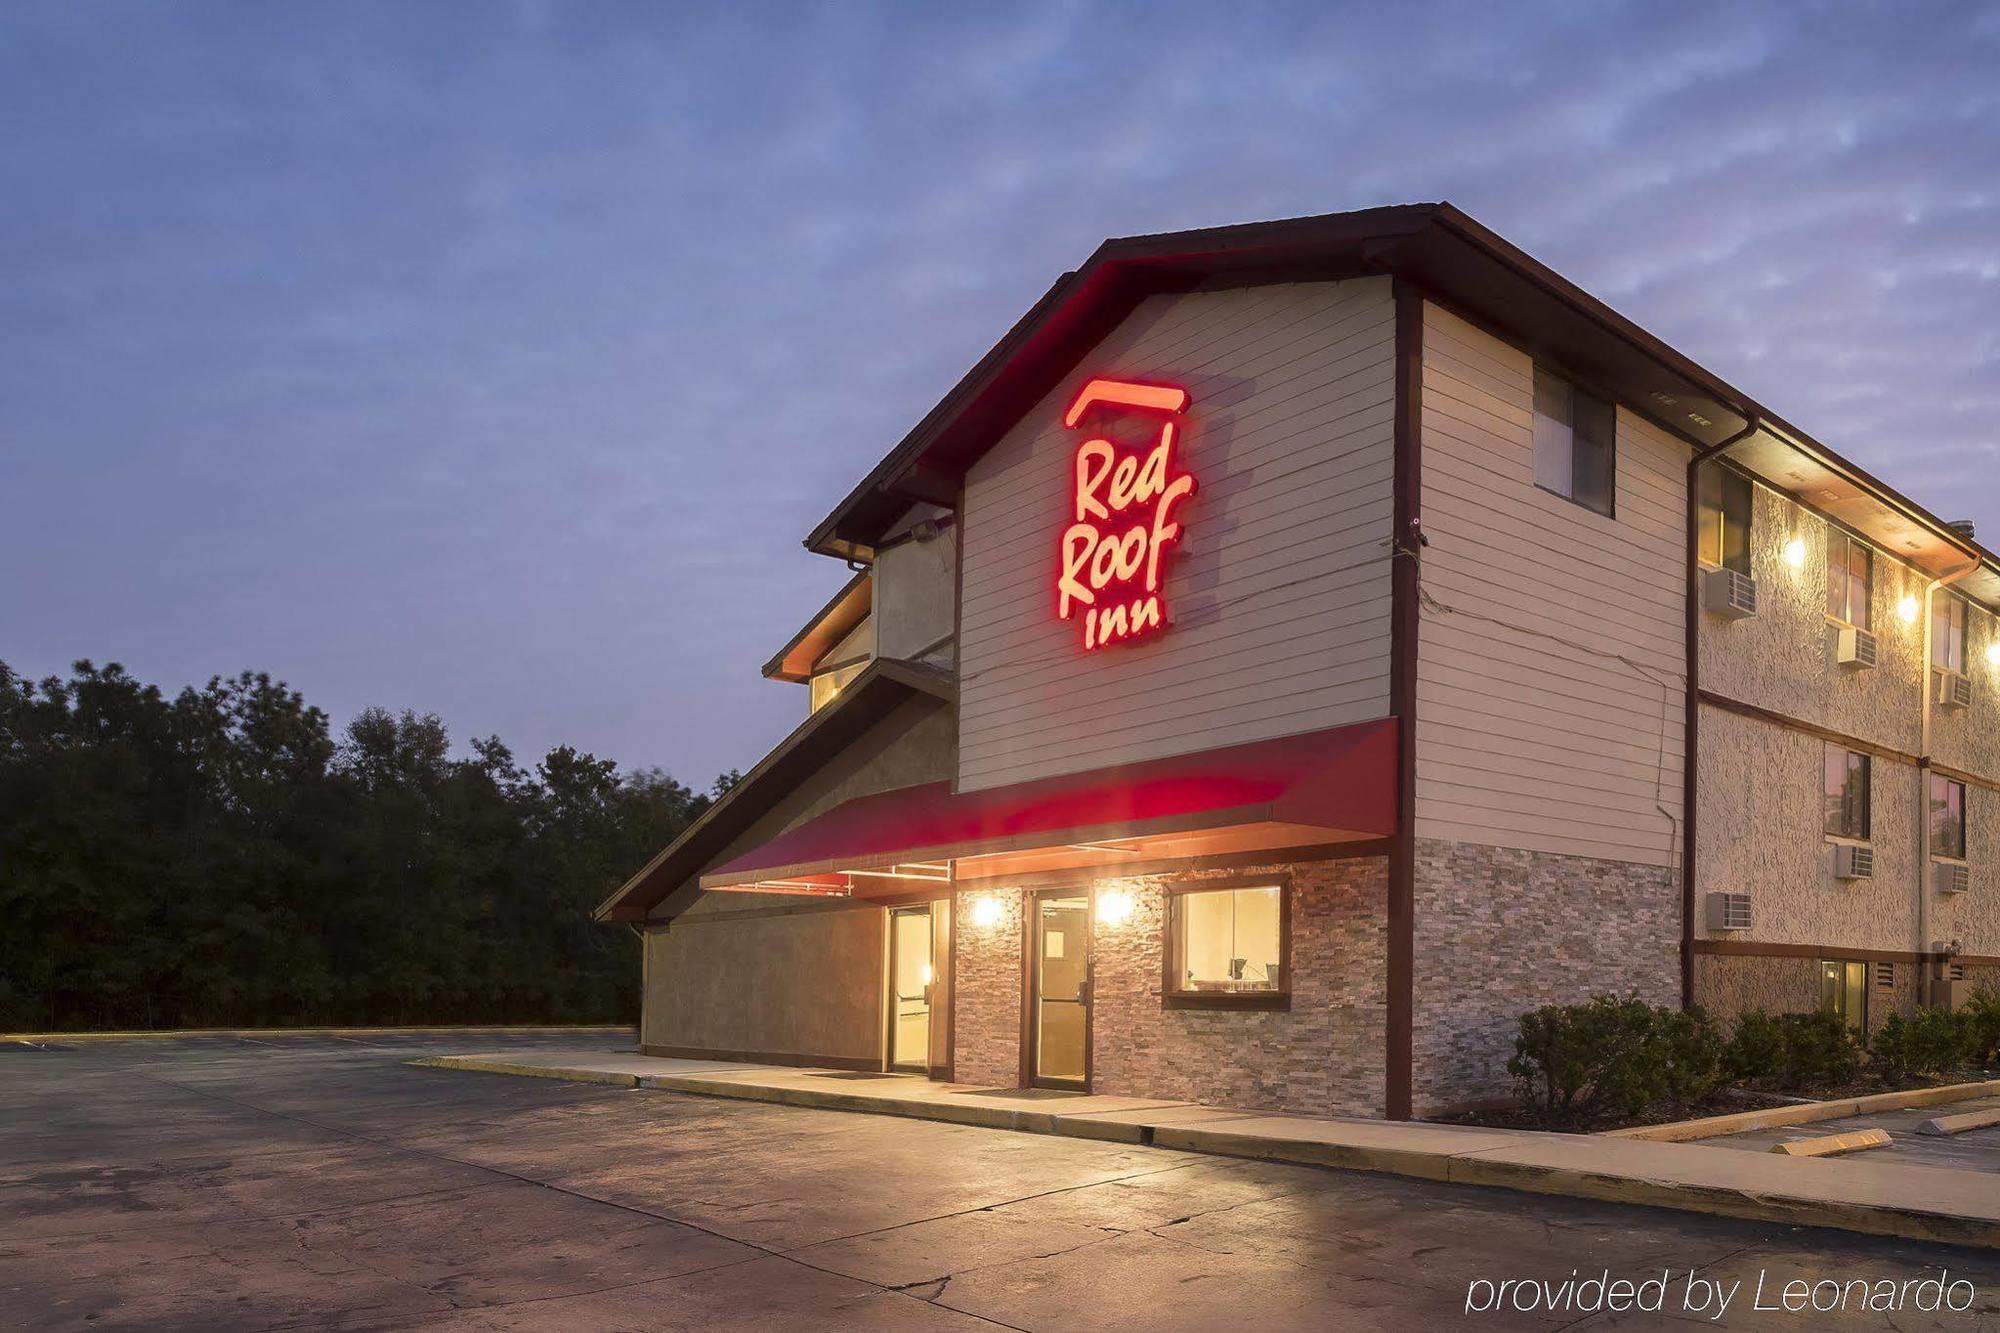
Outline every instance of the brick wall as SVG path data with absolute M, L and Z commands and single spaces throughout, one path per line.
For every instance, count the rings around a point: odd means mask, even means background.
M 1415 881 L 1413 1105 L 1418 1116 L 1454 1105 L 1512 1095 L 1513 1083 L 1505 1071 L 1521 1013 L 1546 1004 L 1581 1002 L 1601 993 L 1636 993 L 1650 1004 L 1679 1005 L 1681 892 L 1677 869 L 1419 838 Z
M 1098 1092 L 1140 1094 L 1232 1106 L 1323 1114 L 1380 1115 L 1383 1108 L 1386 864 L 1380 857 L 1097 882 L 1099 894 L 1119 889 L 1131 895 L 1134 910 L 1122 923 L 1092 923 L 1093 1089 Z M 1163 1006 L 1165 883 L 1283 873 L 1292 876 L 1292 1008 L 1287 1011 L 1168 1009 Z M 958 1081 L 1013 1086 L 1019 1081 L 1024 897 L 1016 890 L 976 890 L 958 895 L 955 1077 Z M 1003 905 L 1000 923 L 981 927 L 971 917 L 980 898 L 995 898 Z
M 1023 893 L 1012 889 L 985 889 L 957 894 L 955 901 L 954 934 L 957 949 L 953 985 L 953 1077 L 956 1082 L 1013 1087 L 1020 1083 L 1023 951 Z M 973 919 L 978 902 L 986 898 L 1000 903 L 1003 915 L 996 925 L 979 925 Z

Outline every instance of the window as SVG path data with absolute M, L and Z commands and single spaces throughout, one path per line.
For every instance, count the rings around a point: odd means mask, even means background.
M 833 701 L 861 672 L 869 664 L 866 658 L 827 669 L 815 671 L 810 677 L 810 712 L 815 713 Z
M 1958 596 L 1942 592 L 1933 596 L 1931 662 L 1938 670 L 1962 675 L 1965 670 L 1966 603 Z
M 1288 884 L 1268 882 L 1213 887 L 1211 882 L 1168 887 L 1165 997 L 1184 1006 L 1243 1007 L 1284 1007 L 1289 997 L 1288 957 L 1290 893 Z
M 1858 1031 L 1866 1027 L 1866 965 L 1861 962 L 1847 962 L 1836 960 L 1821 960 L 1822 987 L 1821 1008 L 1843 1019 L 1847 1026 Z
M 1700 524 L 1698 558 L 1707 564 L 1746 574 L 1751 574 L 1750 539 L 1752 492 L 1750 479 L 1721 465 L 1711 465 L 1703 471 L 1699 492 Z
M 1930 851 L 1933 856 L 1963 860 L 1966 854 L 1966 786 L 1962 783 L 1934 774 L 1930 778 L 1928 817 Z
M 1580 390 L 1539 366 L 1535 367 L 1533 421 L 1535 481 L 1538 486 L 1603 515 L 1612 516 L 1615 475 L 1615 411 L 1612 405 Z
M 1868 756 L 1829 744 L 1825 752 L 1825 833 L 1830 836 L 1864 840 L 1870 838 L 1870 760 Z
M 1865 544 L 1838 530 L 1829 529 L 1827 550 L 1828 598 L 1827 613 L 1833 620 L 1864 630 L 1870 629 L 1870 609 L 1872 593 L 1872 552 Z

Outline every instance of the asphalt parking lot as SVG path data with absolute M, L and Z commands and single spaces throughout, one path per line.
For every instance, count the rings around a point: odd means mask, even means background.
M 412 1057 L 466 1049 L 466 1039 L 215 1039 L 0 1050 L 0 1323 L 10 1328 L 909 1329 L 1363 1329 L 1677 1326 L 1672 1315 L 1466 1314 L 1473 1280 L 1659 1276 L 1745 1282 L 1724 1327 L 1811 1328 L 1823 1315 L 1749 1312 L 1754 1281 L 1919 1279 L 1947 1269 L 1978 1292 L 1967 1312 L 1852 1315 L 1842 1326 L 1963 1329 L 2000 1326 L 2000 1254 L 1512 1193 L 916 1121 L 406 1066 Z M 577 1046 L 574 1036 L 511 1044 Z

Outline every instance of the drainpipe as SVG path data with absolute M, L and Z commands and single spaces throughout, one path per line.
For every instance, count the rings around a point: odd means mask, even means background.
M 1699 545 L 1700 531 L 1699 474 L 1702 464 L 1717 459 L 1763 429 L 1763 423 L 1755 414 L 1744 412 L 1744 428 L 1720 442 L 1696 449 L 1689 461 L 1686 476 L 1687 521 L 1685 634 L 1684 771 L 1682 818 L 1682 883 L 1681 998 L 1684 1009 L 1694 1005 L 1695 857 L 1698 799 L 1696 785 L 1699 705 L 1699 655 L 1701 622 Z
M 1934 1004 L 1940 962 L 1932 956 L 1931 923 L 1930 853 L 1927 818 L 1932 760 L 1932 717 L 1935 704 L 1932 674 L 1934 596 L 1939 591 L 1981 568 L 1982 560 L 1974 555 L 1968 564 L 1927 581 L 1920 609 L 1923 619 L 1921 664 L 1920 743 L 1918 752 L 1919 798 L 1916 806 L 1917 822 L 1917 950 L 1920 960 L 1918 996 L 1921 1004 Z

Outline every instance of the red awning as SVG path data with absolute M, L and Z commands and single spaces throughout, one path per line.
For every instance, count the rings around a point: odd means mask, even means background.
M 1382 838 L 1396 831 L 1396 721 L 1386 720 L 961 794 L 938 782 L 855 798 L 702 875 L 702 888 L 831 893 L 908 891 L 914 881 L 945 881 L 953 861 L 960 881 L 1039 869 L 1116 865 L 1123 861 Z

